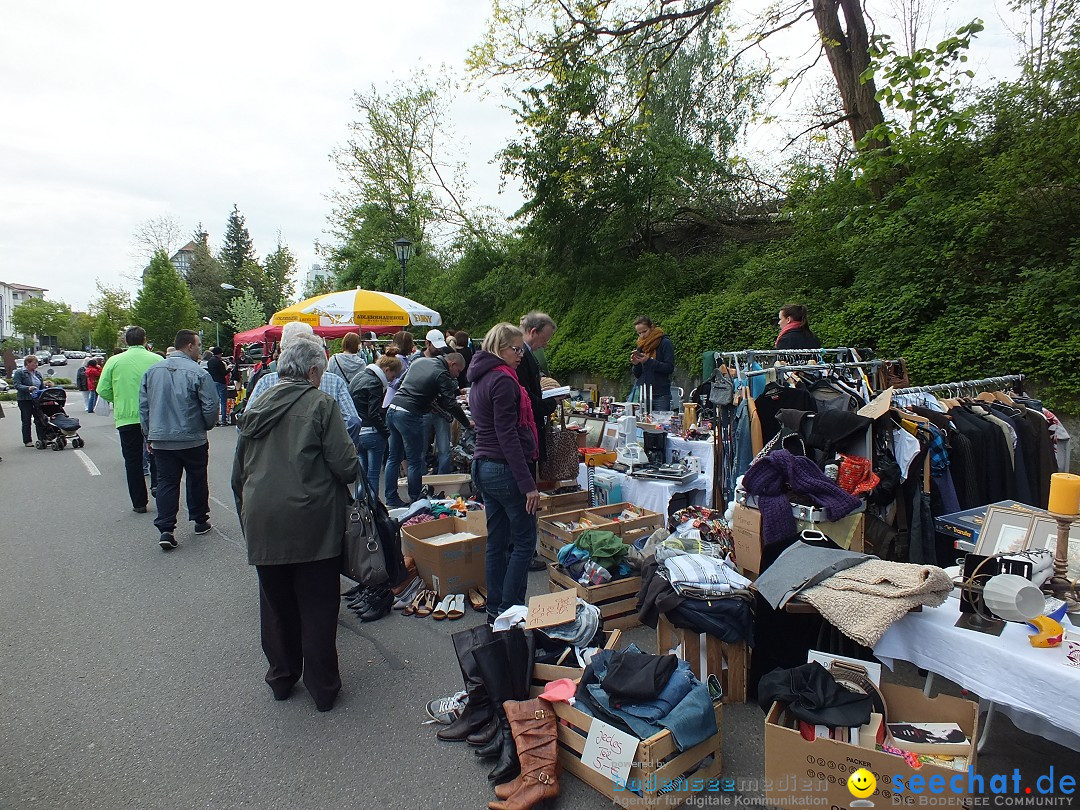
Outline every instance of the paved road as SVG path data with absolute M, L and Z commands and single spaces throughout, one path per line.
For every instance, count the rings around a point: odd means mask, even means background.
M 0 695 L 0 808 L 340 808 L 483 808 L 492 797 L 482 765 L 464 744 L 437 743 L 432 727 L 424 725 L 423 705 L 430 697 L 450 693 L 461 684 L 448 635 L 480 620 L 480 613 L 454 623 L 394 616 L 364 627 L 343 611 L 338 642 L 344 688 L 335 710 L 319 715 L 301 687 L 288 702 L 276 703 L 262 680 L 266 665 L 259 646 L 256 577 L 247 564 L 228 485 L 235 434 L 226 428 L 212 433 L 210 474 L 214 532 L 195 538 L 189 523 L 178 526 L 179 550 L 166 554 L 157 547 L 152 514 L 132 514 L 124 487 L 119 445 L 109 417 L 83 414 L 75 402 L 70 412 L 84 421 L 85 453 L 26 450 L 19 444 L 17 411 L 7 403 L 0 429 Z M 1059 772 L 1080 773 L 1080 757 L 1015 730 L 1002 718 L 992 752 L 980 759 L 980 772 L 999 772 L 1018 764 L 1035 775 L 1054 763 Z M 762 775 L 762 714 L 756 706 L 728 706 L 724 726 L 725 775 L 754 780 Z M 560 807 L 597 808 L 611 806 L 593 790 L 566 776 Z M 652 650 L 651 631 L 639 630 L 630 636 Z M 533 574 L 530 592 L 546 591 L 542 574 Z M 67 493 L 64 505 L 56 506 L 57 492 Z

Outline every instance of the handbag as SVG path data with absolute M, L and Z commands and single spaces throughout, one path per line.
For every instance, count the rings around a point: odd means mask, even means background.
M 565 420 L 565 411 L 560 407 L 560 423 L 556 424 L 549 421 L 545 426 L 546 456 L 539 465 L 540 479 L 547 481 L 558 481 L 576 479 L 578 474 L 578 448 L 576 431 L 568 430 Z
M 346 507 L 346 522 L 343 540 L 342 573 L 362 586 L 367 587 L 385 585 L 391 580 L 375 513 L 363 482 L 356 489 L 356 495 Z
M 880 389 L 883 390 L 890 387 L 897 389 L 901 389 L 910 387 L 910 379 L 904 358 L 897 359 L 899 360 L 885 362 L 880 371 L 881 378 Z

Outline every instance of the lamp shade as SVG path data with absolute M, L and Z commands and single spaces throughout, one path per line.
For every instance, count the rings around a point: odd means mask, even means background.
M 986 607 L 1001 619 L 1008 621 L 1024 622 L 1042 614 L 1045 609 L 1045 598 L 1039 588 L 1026 578 L 1012 574 L 999 574 L 989 579 L 983 589 L 983 597 Z
M 393 242 L 397 258 L 401 262 L 407 262 L 412 256 L 412 252 L 413 244 L 410 240 L 403 238 L 399 238 Z

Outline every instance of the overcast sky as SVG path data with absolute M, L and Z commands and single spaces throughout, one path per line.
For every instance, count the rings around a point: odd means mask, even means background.
M 395 3 L 310 1 L 290 5 L 192 0 L 179 7 L 114 0 L 98 3 L 53 0 L 43 3 L 4 3 L 0 22 L 0 280 L 49 288 L 48 297 L 84 310 L 94 295 L 95 280 L 135 290 L 134 275 L 143 265 L 134 255 L 133 234 L 148 219 L 169 215 L 181 224 L 185 240 L 201 221 L 217 247 L 234 202 L 244 215 L 261 259 L 275 247 L 278 230 L 305 270 L 317 260 L 313 243 L 323 237 L 330 206 L 325 197 L 337 180 L 328 153 L 345 139 L 353 117 L 352 92 L 406 77 L 413 68 L 444 65 L 461 72 L 468 47 L 480 39 L 490 8 L 490 0 L 401 0 Z M 475 200 L 509 213 L 521 202 L 514 183 L 501 195 L 493 155 L 514 131 L 502 97 L 490 93 L 486 99 L 465 98 L 454 107 L 455 126 L 469 160 Z M 981 75 L 1010 70 L 1017 50 L 1002 25 L 1003 1 L 957 0 L 941 17 L 953 26 L 979 15 L 988 23 L 972 54 Z

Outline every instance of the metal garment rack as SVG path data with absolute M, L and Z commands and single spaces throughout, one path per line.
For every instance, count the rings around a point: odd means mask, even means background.
M 950 392 L 956 390 L 993 387 L 991 386 L 1001 386 L 1010 383 L 1023 383 L 1024 375 L 1005 375 L 1001 376 L 972 380 L 935 384 L 924 386 L 916 386 L 894 390 L 893 395 L 924 393 Z
M 806 365 L 781 365 L 759 370 L 745 371 L 742 377 L 746 378 L 772 374 L 784 374 L 799 371 L 814 371 L 821 372 L 838 369 L 861 368 L 867 368 L 875 370 L 885 362 L 881 360 L 867 360 L 862 361 L 812 364 Z
M 869 354 L 871 350 L 867 349 L 856 349 L 845 347 L 809 349 L 775 349 L 759 350 L 753 349 L 731 352 L 714 352 L 714 363 L 723 360 L 752 362 L 756 359 L 763 359 L 783 357 L 811 357 L 836 354 L 838 361 L 843 361 L 848 359 L 861 360 L 861 354 Z

